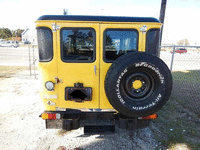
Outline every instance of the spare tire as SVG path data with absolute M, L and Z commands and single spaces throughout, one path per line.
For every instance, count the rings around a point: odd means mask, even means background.
M 108 99 L 111 105 L 120 113 L 126 116 L 131 117 L 138 117 L 147 116 L 152 114 L 156 112 L 163 107 L 169 98 L 172 88 L 172 78 L 171 73 L 166 64 L 159 58 L 149 53 L 143 52 L 133 52 L 122 56 L 113 62 L 108 71 L 106 75 L 105 82 L 105 91 Z

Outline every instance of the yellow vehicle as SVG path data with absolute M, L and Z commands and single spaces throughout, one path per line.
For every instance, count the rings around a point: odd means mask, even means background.
M 81 120 L 88 119 L 91 114 L 95 119 L 102 115 L 106 118 L 115 116 L 114 119 L 119 118 L 121 126 L 127 128 L 129 120 L 140 120 L 142 117 L 151 119 L 151 115 L 155 113 L 164 106 L 170 95 L 172 87 L 172 79 L 171 74 L 167 66 L 159 57 L 159 37 L 160 29 L 162 24 L 155 18 L 135 17 L 121 17 L 99 16 L 65 16 L 47 15 L 41 17 L 36 21 L 39 52 L 39 66 L 41 74 L 42 83 L 41 98 L 44 104 L 45 111 L 40 116 L 46 120 L 46 128 L 62 128 L 68 130 L 79 128 Z M 93 129 L 98 126 L 89 126 Z

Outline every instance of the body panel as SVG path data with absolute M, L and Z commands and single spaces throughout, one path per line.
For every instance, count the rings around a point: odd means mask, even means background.
M 112 63 L 106 63 L 104 60 L 104 38 L 104 31 L 107 29 L 132 29 L 137 30 L 138 34 L 138 51 L 144 52 L 146 43 L 146 34 L 140 31 L 141 27 L 145 26 L 147 27 L 147 31 L 152 28 L 160 28 L 161 24 L 157 19 L 151 18 L 144 18 L 122 17 L 104 17 L 93 17 L 89 18 L 88 16 L 84 18 L 79 17 L 65 16 L 43 16 L 36 21 L 38 27 L 47 27 L 52 29 L 53 35 L 53 57 L 52 61 L 48 62 L 40 62 L 39 66 L 41 74 L 42 84 L 42 89 L 40 93 L 42 99 L 46 110 L 55 110 L 56 108 L 95 109 L 113 109 L 106 96 L 104 86 L 105 77 L 108 70 Z M 96 44 L 95 60 L 92 62 L 64 62 L 61 57 L 61 30 L 64 28 L 91 28 L 95 30 L 96 38 L 95 40 Z M 74 87 L 74 83 L 79 83 L 83 83 L 84 87 L 92 87 L 92 101 L 77 102 L 73 101 L 65 101 L 65 87 Z M 47 91 L 44 86 L 46 81 L 50 81 L 55 82 L 55 77 L 62 81 L 55 85 L 54 91 Z M 52 26 L 53 22 L 59 27 L 54 33 Z M 50 99 L 55 105 L 48 105 L 47 103 Z M 54 97 L 49 99 L 48 97 Z
M 57 37 L 57 41 L 58 63 L 58 77 L 63 80 L 61 81 L 64 82 L 59 84 L 59 99 L 58 104 L 57 106 L 61 108 L 95 108 L 95 109 L 99 108 L 99 41 L 99 25 L 95 23 L 89 23 L 91 24 L 85 23 L 78 24 L 76 23 L 71 23 L 57 22 L 57 25 L 59 25 L 61 29 L 65 27 L 74 28 L 91 28 L 95 30 L 96 34 L 96 59 L 92 62 L 84 62 L 86 63 L 80 62 L 63 62 L 61 59 L 61 45 L 60 43 L 61 39 L 60 30 L 57 31 L 58 36 Z M 76 82 L 83 83 L 84 88 L 85 87 L 91 87 L 92 89 L 92 101 L 77 102 L 73 101 L 66 101 L 65 98 L 65 87 L 74 87 L 74 83 L 78 83 Z M 96 66 L 96 75 L 95 72 L 94 70 Z
M 38 63 L 39 69 L 39 73 L 41 81 L 41 85 L 40 96 L 42 100 L 44 105 L 44 109 L 47 110 L 55 110 L 55 106 L 47 105 L 47 102 L 50 100 L 56 104 L 57 104 L 58 100 L 58 95 L 59 91 L 58 89 L 58 85 L 56 85 L 54 91 L 49 91 L 45 88 L 45 84 L 48 80 L 49 81 L 55 82 L 55 77 L 59 76 L 58 75 L 57 64 L 57 54 L 58 56 L 56 49 L 56 34 L 57 33 L 53 32 L 53 58 L 51 61 L 47 62 L 40 62 Z M 52 23 L 54 22 L 40 22 L 42 23 L 38 23 L 36 27 L 46 27 L 52 30 Z

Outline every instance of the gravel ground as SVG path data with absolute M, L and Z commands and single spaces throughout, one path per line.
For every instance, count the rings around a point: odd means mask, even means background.
M 40 84 L 38 79 L 29 78 L 29 71 L 24 71 L 18 67 L 13 68 L 10 66 L 28 66 L 28 52 L 27 48 L 20 48 L 14 49 L 0 48 L 0 65 L 5 65 L 4 67 L 0 66 L 0 133 L 0 150 L 9 150 L 13 149 L 18 150 L 61 150 L 74 149 L 78 150 L 87 149 L 95 149 L 99 150 L 104 149 L 122 149 L 155 150 L 166 149 L 159 142 L 155 140 L 155 136 L 160 135 L 156 140 L 162 141 L 164 136 L 168 135 L 168 139 L 166 141 L 170 140 L 171 135 L 165 133 L 170 133 L 170 129 L 174 129 L 174 126 L 180 128 L 179 124 L 174 123 L 173 117 L 168 117 L 169 116 L 164 110 L 163 113 L 168 119 L 162 120 L 162 113 L 159 114 L 160 117 L 156 120 L 154 124 L 152 123 L 149 128 L 133 131 L 132 132 L 120 129 L 116 126 L 116 133 L 100 135 L 83 135 L 83 128 L 68 132 L 61 130 L 45 129 L 45 123 L 42 119 L 38 117 L 43 110 L 43 106 L 39 97 L 39 86 Z M 176 54 L 174 60 L 173 71 L 177 69 L 182 69 L 183 65 L 192 70 L 196 69 L 199 70 L 199 62 L 200 54 L 189 54 L 181 55 Z M 174 144 L 175 145 L 168 149 L 185 150 L 191 149 L 184 142 L 180 143 L 178 137 Z M 168 52 L 161 53 L 161 57 L 170 67 L 171 54 Z M 198 140 L 200 136 L 194 135 L 186 137 L 188 139 L 192 139 Z M 198 131 L 199 123 L 193 122 L 194 126 Z M 167 107 L 165 106 L 167 111 L 171 111 L 173 112 L 171 106 Z M 192 125 L 182 125 L 184 129 Z M 161 125 L 161 123 L 165 123 L 167 127 Z M 177 97 L 183 93 L 177 92 L 178 96 Z M 185 110 L 177 110 L 180 111 L 185 113 Z M 190 134 L 194 134 L 193 129 Z M 179 132 L 173 135 L 175 136 L 179 134 Z M 174 107 L 174 102 L 172 102 L 172 106 Z M 165 147 L 170 147 L 169 145 L 165 145 Z M 194 108 L 198 108 L 197 104 Z M 197 97 L 196 92 L 194 97 Z M 184 61 L 181 61 L 183 57 Z M 195 94 L 191 94 L 192 97 Z
M 22 76 L 19 74 L 27 74 L 27 70 L 26 73 L 20 72 L 15 76 L 11 77 L 0 77 L 0 110 L 1 108 L 0 117 L 0 150 L 9 150 L 13 149 L 18 150 L 57 150 L 74 149 L 79 150 L 96 149 L 100 150 L 107 149 L 105 150 L 121 149 L 152 150 L 156 149 L 160 147 L 159 143 L 155 140 L 151 130 L 149 128 L 132 131 L 123 130 L 116 127 L 116 132 L 111 134 L 107 134 L 83 135 L 83 128 L 67 132 L 63 130 L 53 129 L 45 129 L 45 123 L 42 119 L 38 117 L 43 110 L 42 102 L 40 101 L 39 94 L 39 79 L 32 79 L 27 76 Z

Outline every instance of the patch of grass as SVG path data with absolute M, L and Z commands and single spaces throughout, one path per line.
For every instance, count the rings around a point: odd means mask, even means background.
M 164 107 L 158 113 L 159 116 L 157 120 L 151 124 L 150 129 L 151 127 L 157 139 L 161 142 L 164 147 L 168 148 L 175 144 L 180 143 L 184 143 L 188 145 L 191 149 L 200 149 L 200 120 L 196 119 L 197 115 L 191 113 L 173 99 L 170 99 Z M 159 131 L 159 132 L 152 127 L 156 126 Z
M 173 81 L 182 81 L 191 83 L 194 82 L 196 83 L 197 81 L 199 84 L 200 80 L 200 70 L 186 70 L 184 71 L 180 71 L 174 72 L 172 73 Z
M 166 104 L 158 113 L 158 119 L 150 125 L 150 127 L 154 133 L 157 140 L 161 142 L 164 147 L 172 149 L 174 145 L 182 143 L 187 145 L 189 149 L 196 150 L 200 150 L 200 112 L 199 108 L 200 104 L 200 94 L 199 90 L 200 84 L 200 70 L 195 71 L 176 72 L 172 73 L 173 79 L 173 87 L 172 94 L 169 100 Z
M 174 72 L 172 73 L 173 79 L 173 84 L 172 97 L 177 100 L 180 104 L 187 108 L 191 111 L 200 115 L 200 108 L 199 110 L 200 102 L 200 70 L 194 70 L 190 71 L 178 72 Z

